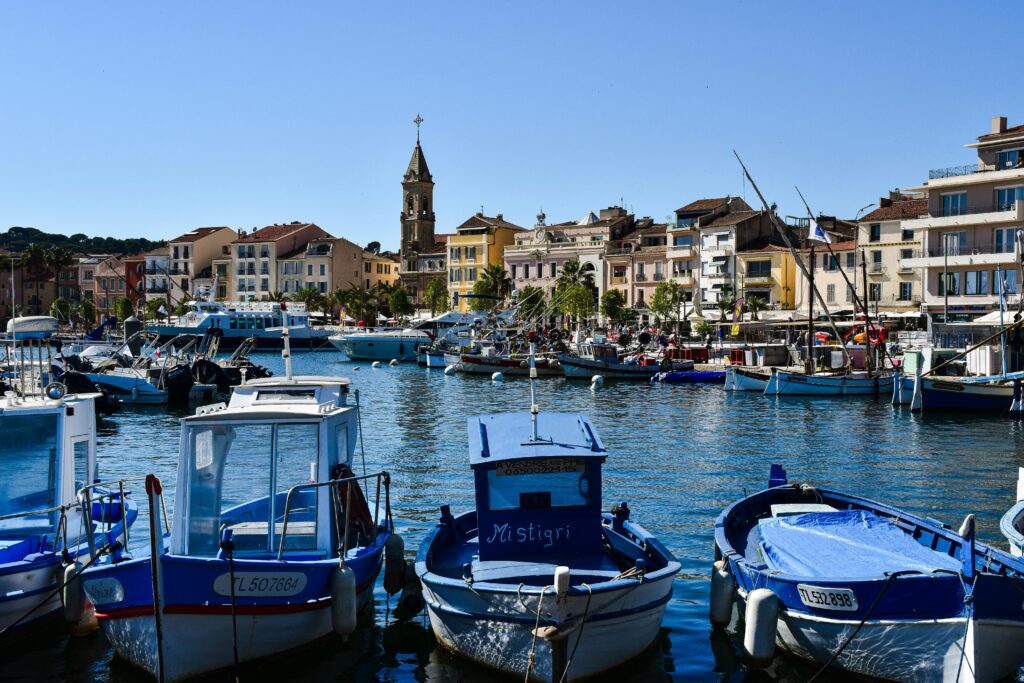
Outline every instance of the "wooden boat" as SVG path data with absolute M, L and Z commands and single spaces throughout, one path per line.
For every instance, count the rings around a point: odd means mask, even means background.
M 764 393 L 771 378 L 771 370 L 756 370 L 730 365 L 725 368 L 725 389 L 729 391 L 754 391 Z
M 620 665 L 644 651 L 657 636 L 680 564 L 655 537 L 631 520 L 626 503 L 615 504 L 611 513 L 602 513 L 601 467 L 608 454 L 590 421 L 583 415 L 534 412 L 473 416 L 468 422 L 470 461 L 474 476 L 477 509 L 456 515 L 442 505 L 439 524 L 427 534 L 417 553 L 416 566 L 433 631 L 442 646 L 496 670 L 533 681 L 577 681 Z
M 347 402 L 349 380 L 329 377 L 293 377 L 286 357 L 287 377 L 258 379 L 236 388 L 229 405 L 219 404 L 198 409 L 194 416 L 183 419 L 173 524 L 165 535 L 161 483 L 151 474 L 146 483 L 151 518 L 149 554 L 115 564 L 89 568 L 83 575 L 85 590 L 94 605 L 106 636 L 120 656 L 163 681 L 176 681 L 291 650 L 333 633 L 347 635 L 355 629 L 357 614 L 372 602 L 373 589 L 393 528 L 388 505 L 381 511 L 381 492 L 386 498 L 390 479 L 385 471 L 354 477 L 351 468 L 358 427 L 357 409 Z M 389 550 L 389 572 L 406 572 L 401 552 Z M 378 491 L 374 507 L 370 507 L 360 487 Z
M 528 358 L 526 355 L 490 354 L 486 353 L 478 354 L 462 353 L 459 358 L 459 362 L 456 366 L 458 371 L 469 374 L 476 374 L 491 375 L 497 371 L 507 376 L 529 376 Z M 536 371 L 539 376 L 562 376 L 563 372 L 557 358 L 549 357 L 536 358 Z M 487 347 L 485 351 L 491 350 Z
M 1017 502 L 1003 516 L 1000 521 L 1000 530 L 1008 542 L 1011 554 L 1015 557 L 1024 557 L 1024 468 L 1018 468 L 1018 476 L 1016 496 Z
M 891 396 L 894 385 L 894 374 L 889 372 L 867 374 L 863 372 L 805 374 L 777 368 L 773 368 L 773 373 L 765 390 L 765 395 L 786 396 L 799 395 L 822 396 L 851 396 L 855 395 L 876 396 L 880 395 Z
M 688 370 L 693 368 L 694 364 L 692 360 L 683 360 L 652 356 L 642 353 L 628 355 L 620 353 L 620 348 L 614 344 L 580 343 L 577 354 L 561 353 L 556 356 L 566 377 L 572 379 L 584 379 L 589 380 L 595 375 L 601 375 L 606 379 L 649 379 L 659 373 L 668 370 Z
M 744 498 L 724 509 L 715 524 L 716 563 L 713 575 L 711 617 L 714 624 L 723 628 L 731 621 L 734 600 L 745 613 L 744 651 L 750 663 L 762 667 L 772 660 L 777 643 L 799 657 L 861 675 L 890 680 L 941 681 L 993 681 L 1016 672 L 1024 659 L 1024 612 L 1020 609 L 1024 588 L 1024 561 L 975 541 L 974 517 L 970 514 L 959 532 L 937 521 L 866 499 L 806 485 L 789 484 L 783 468 L 773 465 L 768 489 Z

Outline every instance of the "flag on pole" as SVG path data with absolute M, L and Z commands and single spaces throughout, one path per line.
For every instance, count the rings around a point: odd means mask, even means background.
M 831 236 L 812 219 L 811 218 L 808 239 L 831 245 L 832 241 Z
M 167 308 L 163 305 L 161 305 L 158 310 L 162 315 L 167 316 L 169 315 L 169 312 Z

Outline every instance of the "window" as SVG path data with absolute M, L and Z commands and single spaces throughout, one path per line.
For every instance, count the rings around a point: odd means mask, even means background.
M 473 247 L 466 247 L 466 258 L 469 260 L 476 260 L 476 246 Z
M 327 284 L 324 280 L 319 283 L 319 291 L 322 293 L 326 293 L 327 289 Z
M 678 247 L 692 247 L 693 241 L 693 235 L 677 235 L 673 237 L 673 246 Z
M 260 250 L 260 256 L 263 258 L 269 258 L 269 245 L 261 245 Z M 250 256 L 252 256 L 252 252 L 250 252 Z
M 307 276 L 312 276 L 313 274 L 313 264 L 307 264 Z
M 899 282 L 899 301 L 910 301 L 912 298 L 913 287 L 912 283 L 908 282 Z
M 1018 274 L 1016 269 L 1004 270 L 1000 274 L 998 270 L 993 280 L 993 294 L 1001 294 L 1004 289 L 1006 294 L 1013 294 L 1018 291 L 1017 282 L 1017 276 Z
M 877 242 L 881 240 L 881 227 L 879 223 L 869 224 L 869 242 Z
M 10 472 L 16 472 L 18 476 L 5 476 L 4 481 L 4 495 L 0 496 L 0 515 L 5 515 L 47 508 L 54 505 L 56 469 L 57 434 L 58 430 L 56 415 L 9 414 L 5 415 L 0 414 L 0 431 L 4 439 L 4 463 Z M 49 528 L 56 519 L 48 514 L 11 519 L 5 522 L 5 529 L 31 527 Z
M 1016 186 L 1018 187 L 1002 188 L 996 189 L 996 211 L 1008 211 L 1013 209 L 1016 202 L 1020 200 L 1024 199 L 1024 186 Z
M 517 264 L 512 264 L 511 263 L 510 268 L 511 279 L 515 280 L 517 277 Z
M 869 301 L 877 302 L 881 300 L 881 283 L 873 283 L 869 285 Z
M 910 229 L 901 229 L 901 241 L 912 241 L 914 238 L 914 230 Z
M 826 299 L 827 303 L 835 303 L 836 299 L 836 284 L 828 284 L 826 288 Z
M 449 272 L 450 278 L 450 282 L 461 282 L 461 268 L 452 268 Z
M 950 295 L 955 296 L 960 294 L 961 288 L 962 273 L 958 272 L 949 272 L 944 278 L 941 272 L 938 277 L 939 287 L 939 296 L 944 296 L 948 293 Z
M 752 278 L 761 278 L 770 277 L 771 273 L 771 260 L 760 260 L 758 261 L 751 261 L 747 262 L 746 272 L 746 276 Z
M 846 265 L 847 269 L 855 269 L 855 252 L 851 251 L 846 254 Z
M 179 259 L 179 248 L 176 246 L 172 248 L 172 259 L 175 260 Z
M 531 277 L 530 272 L 530 268 L 531 268 L 530 264 L 524 264 L 523 268 L 524 272 L 524 277 L 525 279 L 529 279 Z
M 364 273 L 370 273 L 371 271 L 371 266 L 370 262 L 364 262 Z
M 260 291 L 269 291 L 269 279 L 265 277 L 260 279 L 260 284 L 261 288 Z
M 855 294 L 854 289 L 852 285 L 848 285 L 846 293 L 846 303 L 852 303 L 855 298 Z
M 552 279 L 556 277 L 557 270 L 557 266 L 555 263 L 551 263 L 550 265 L 549 263 L 549 275 Z
M 1002 151 L 997 153 L 997 170 L 1001 170 L 1015 168 L 1021 168 L 1024 164 L 1024 150 L 1020 149 Z
M 728 244 L 730 240 L 730 234 L 726 233 L 716 235 L 716 244 L 719 246 L 724 246 Z
M 476 282 L 476 267 L 470 267 L 465 269 L 466 273 L 466 282 Z
M 989 271 L 970 271 L 964 273 L 964 287 L 966 295 L 984 295 L 988 293 L 989 289 Z
M 189 248 L 187 245 L 183 247 L 182 258 L 185 259 L 189 259 Z
M 614 278 L 625 279 L 626 275 L 626 266 L 619 266 L 617 265 L 613 267 L 612 277 Z
M 940 237 L 942 241 L 942 250 L 939 255 L 947 254 L 952 255 L 959 255 L 967 253 L 967 231 L 943 233 Z
M 902 249 L 900 253 L 900 259 L 909 259 L 913 258 L 913 249 Z
M 967 211 L 967 192 L 961 192 L 942 195 L 943 216 L 955 216 L 964 215 Z
M 1016 251 L 1016 241 L 1018 228 L 1008 228 L 1004 229 L 1000 228 L 995 231 L 995 252 L 1000 253 L 1011 253 Z
M 245 245 L 239 245 L 237 248 L 237 254 L 239 258 L 243 258 L 245 257 L 246 249 Z
M 290 281 L 288 280 L 284 280 L 283 285 L 283 292 L 287 294 L 288 293 L 290 293 Z
M 461 260 L 461 247 L 455 247 L 451 249 L 451 258 L 453 261 L 457 261 Z
M 839 261 L 839 256 L 832 254 L 825 254 L 823 257 L 823 268 L 827 271 L 838 271 L 840 266 Z
M 320 276 L 325 276 L 326 274 L 326 264 L 321 263 L 320 265 L 319 263 L 319 272 Z

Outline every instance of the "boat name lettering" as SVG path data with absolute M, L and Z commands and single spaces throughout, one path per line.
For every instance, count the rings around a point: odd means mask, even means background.
M 797 589 L 801 600 L 805 606 L 820 609 L 848 611 L 855 611 L 859 608 L 855 593 L 851 589 L 829 588 L 803 584 L 798 584 Z
M 234 576 L 234 595 L 269 597 L 288 597 L 300 594 L 306 586 L 306 577 L 303 573 L 291 572 L 236 572 Z M 213 584 L 214 592 L 222 596 L 231 596 L 231 577 L 228 572 L 217 577 Z
M 86 593 L 91 602 L 96 605 L 103 605 L 122 602 L 125 594 L 123 585 L 117 579 L 111 578 L 102 578 L 100 579 L 85 581 L 83 586 Z
M 558 543 L 570 541 L 570 525 L 548 528 L 532 522 L 525 526 L 513 526 L 507 522 L 502 524 L 494 523 L 492 532 L 485 542 L 489 544 L 501 543 L 532 544 L 542 544 L 542 548 L 550 548 Z
M 541 474 L 577 473 L 583 473 L 585 469 L 584 458 L 541 458 L 537 459 L 511 460 L 498 462 L 496 466 L 496 476 L 511 476 Z

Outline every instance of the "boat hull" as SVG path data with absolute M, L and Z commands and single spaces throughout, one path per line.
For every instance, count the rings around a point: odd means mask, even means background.
M 109 373 L 85 373 L 87 377 L 99 387 L 117 398 L 123 403 L 145 405 L 160 405 L 169 402 L 167 393 L 159 390 L 139 373 L 119 372 L 111 372 Z
M 1013 400 L 1014 388 L 1012 384 L 986 384 L 939 379 L 921 378 L 921 401 L 923 410 L 965 410 L 996 413 L 1009 413 Z
M 423 337 L 409 337 L 393 338 L 365 335 L 366 339 L 354 336 L 334 337 L 330 339 L 330 343 L 336 348 L 346 354 L 351 361 L 384 361 L 397 360 L 401 362 L 417 360 L 417 347 L 425 342 Z
M 663 370 L 660 365 L 648 365 L 615 363 L 572 356 L 565 354 L 559 354 L 558 358 L 565 376 L 571 379 L 583 379 L 588 380 L 597 374 L 601 375 L 606 379 L 619 379 L 648 380 Z M 692 362 L 687 361 L 691 367 Z
M 235 330 L 219 328 L 224 333 L 219 342 L 219 350 L 234 350 L 250 337 L 255 336 L 257 341 L 256 350 L 274 350 L 283 348 L 283 340 L 279 332 L 256 329 L 252 330 Z M 289 328 L 289 347 L 294 350 L 317 350 L 329 347 L 330 330 L 311 328 Z M 168 325 L 148 325 L 147 330 L 159 334 L 159 344 L 167 343 L 179 335 L 203 335 L 207 329 L 186 326 Z
M 57 588 L 59 579 L 58 575 L 59 567 L 56 556 L 51 553 L 40 561 L 27 563 L 21 562 L 16 564 L 29 565 L 22 570 L 0 569 L 0 630 L 10 627 L 25 614 L 35 608 L 35 612 L 29 617 L 18 623 L 17 630 L 53 616 L 62 606 L 59 595 L 48 596 Z M 45 605 L 39 608 L 39 604 L 45 601 Z
M 727 366 L 726 369 L 725 389 L 731 391 L 747 391 L 764 392 L 768 386 L 770 379 L 770 375 L 765 375 L 733 366 Z
M 839 375 L 805 375 L 801 373 L 777 370 L 765 389 L 765 395 L 787 396 L 798 395 L 821 396 L 891 396 L 894 385 L 894 375 L 877 376 L 869 378 L 862 375 L 845 376 Z
M 529 376 L 529 365 L 527 360 L 501 357 L 486 357 L 468 354 L 462 354 L 456 368 L 462 373 L 489 375 L 498 372 L 510 376 Z M 547 359 L 542 358 L 535 361 L 538 376 L 559 376 L 563 374 L 560 365 L 556 362 L 551 362 Z
M 726 380 L 726 375 L 725 371 L 673 371 L 669 372 L 659 373 L 651 379 L 660 382 L 686 384 L 723 384 Z

